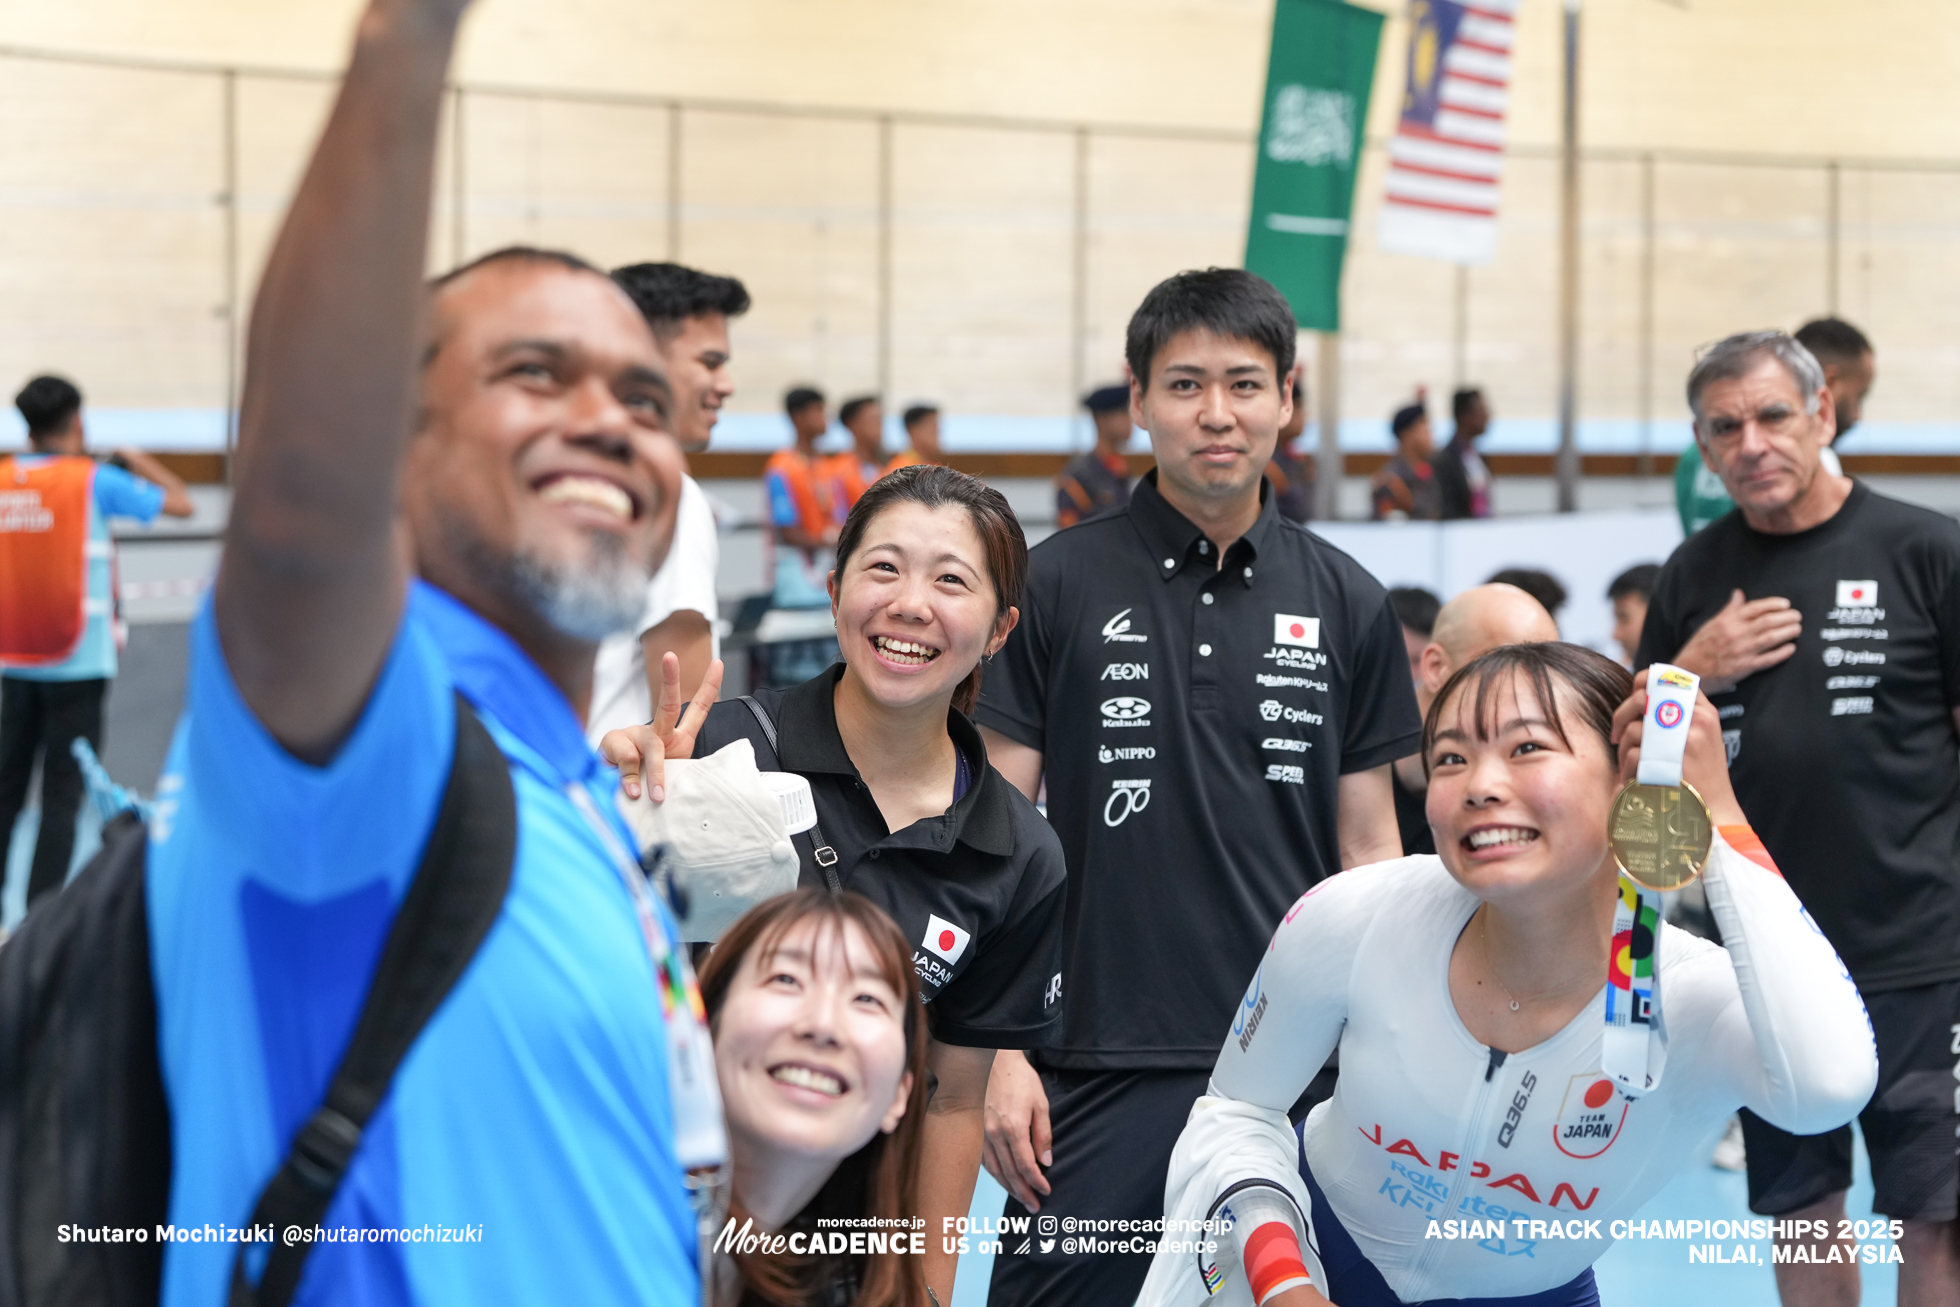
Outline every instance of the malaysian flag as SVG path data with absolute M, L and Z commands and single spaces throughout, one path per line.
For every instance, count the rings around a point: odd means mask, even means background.
M 1398 127 L 1390 145 L 1390 165 L 1378 232 L 1379 245 L 1385 250 L 1469 264 L 1489 263 L 1495 252 L 1498 202 L 1517 0 L 1415 0 L 1410 9 L 1412 31 L 1409 48 L 1407 86 Z

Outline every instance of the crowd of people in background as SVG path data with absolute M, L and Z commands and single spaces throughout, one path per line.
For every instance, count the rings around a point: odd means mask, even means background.
M 143 1250 L 161 1302 L 702 1302 L 722 1307 L 950 1307 L 959 1257 L 944 1239 L 985 1167 L 1008 1192 L 1002 1215 L 1129 1231 L 1230 1205 L 1237 1234 L 1211 1264 L 1124 1241 L 996 1255 L 987 1299 L 998 1306 L 1205 1302 L 1226 1280 L 1263 1307 L 1390 1307 L 1411 1296 L 1583 1307 L 1603 1240 L 1538 1260 L 1427 1257 L 1409 1216 L 1374 1193 L 1380 1162 L 1430 1194 L 1470 1181 L 1505 1216 L 1628 1211 L 1738 1107 L 1754 1211 L 1834 1223 L 1844 1216 L 1854 1114 L 1864 1126 L 1882 1212 L 1903 1222 L 1902 1303 L 1951 1302 L 1960 1289 L 1948 1039 L 1960 1013 L 1960 526 L 1845 478 L 1832 454 L 1876 376 L 1870 342 L 1835 319 L 1720 341 L 1693 368 L 1684 546 L 1609 585 L 1620 661 L 1560 641 L 1563 583 L 1522 565 L 1448 598 L 1383 583 L 1307 527 L 1315 494 L 1294 311 L 1271 283 L 1235 268 L 1179 272 L 1147 293 L 1125 332 L 1126 380 L 1082 397 L 1096 437 L 1056 478 L 1056 533 L 1032 549 L 1001 493 L 946 465 L 936 405 L 905 409 L 906 449 L 888 458 L 882 397 L 857 394 L 836 408 L 850 448 L 824 453 L 830 403 L 813 385 L 783 396 L 793 440 L 763 470 L 772 607 L 831 622 L 804 668 L 723 700 L 714 514 L 688 470 L 736 389 L 730 325 L 751 307 L 740 280 L 664 262 L 601 270 L 568 253 L 515 246 L 422 280 L 439 107 L 462 5 L 398 0 L 375 6 L 258 292 L 221 570 L 192 627 L 189 692 L 138 872 L 159 1094 L 170 1109 L 158 1224 L 234 1226 L 303 1201 L 323 1228 L 486 1227 L 484 1243 L 341 1239 L 259 1253 L 220 1239 Z M 66 742 L 96 743 L 116 642 L 106 518 L 192 512 L 183 482 L 139 450 L 90 460 L 75 387 L 40 377 L 18 399 L 34 448 L 4 464 L 60 527 L 0 531 L 0 820 L 13 820 L 38 757 L 45 785 L 29 898 L 60 889 L 80 790 Z M 1653 746 L 1648 667 L 1689 671 L 1684 763 L 1714 822 L 1706 907 L 1730 950 L 1673 939 L 1667 1086 L 1601 1079 L 1600 1020 L 1621 892 L 1606 850 L 1606 806 Z M 668 764 L 732 752 L 805 783 L 814 818 L 788 842 L 799 888 L 750 909 L 713 946 L 683 943 L 686 898 L 616 805 L 669 802 Z M 429 929 L 416 891 L 458 860 L 457 808 L 493 814 L 471 855 L 498 873 L 492 918 L 426 1000 L 373 1092 L 342 1092 L 371 1047 L 374 1012 Z M 1396 452 L 1371 482 L 1375 518 L 1449 521 L 1493 514 L 1486 396 L 1461 388 L 1440 450 L 1421 396 L 1392 416 Z M 1786 1304 L 1856 1300 L 1855 1265 L 1777 1265 Z M 1490 1129 L 1445 1152 L 1464 1120 L 1508 1101 L 1534 1143 Z M 76 927 L 73 913 L 31 912 L 9 955 Z M 0 1068 L 0 1105 L 38 1064 Z M 1577 1121 L 1595 1151 L 1556 1142 Z

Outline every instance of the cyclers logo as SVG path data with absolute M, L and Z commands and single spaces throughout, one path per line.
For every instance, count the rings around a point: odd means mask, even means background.
M 1126 727 L 1146 727 L 1150 725 L 1149 716 L 1151 705 L 1148 700 L 1132 696 L 1117 696 L 1104 701 L 1100 707 L 1105 727 L 1121 728 Z
M 1618 1137 L 1631 1101 L 1598 1071 L 1571 1076 L 1553 1130 L 1554 1145 L 1567 1156 L 1584 1159 L 1598 1156 L 1606 1151 Z
M 1147 635 L 1129 633 L 1131 626 L 1128 616 L 1133 610 L 1128 607 L 1111 617 L 1102 629 L 1102 634 L 1106 642 L 1147 642 Z
M 1117 780 L 1112 782 L 1112 791 L 1105 804 L 1104 817 L 1106 826 L 1113 828 L 1121 825 L 1132 815 L 1143 811 L 1149 806 L 1151 781 L 1147 779 L 1134 780 Z

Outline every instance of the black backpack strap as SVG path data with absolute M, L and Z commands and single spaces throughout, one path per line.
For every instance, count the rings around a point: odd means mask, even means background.
M 282 1233 L 288 1225 L 311 1229 L 322 1222 L 368 1124 L 411 1046 L 472 959 L 501 910 L 511 878 L 517 823 L 515 796 L 505 755 L 459 695 L 454 759 L 428 846 L 390 929 L 350 1041 L 319 1108 L 298 1131 L 281 1166 L 260 1195 L 249 1223 L 273 1226 L 274 1238 L 256 1289 L 247 1281 L 246 1250 L 266 1246 L 243 1244 L 234 1262 L 230 1307 L 287 1307 L 298 1286 L 311 1243 L 285 1244 Z
M 808 833 L 814 862 L 820 869 L 832 893 L 842 892 L 841 880 L 834 869 L 840 857 L 823 836 L 820 825 L 814 823 Z M 777 742 L 778 738 L 774 722 L 767 712 L 753 696 L 743 695 L 737 701 L 743 703 L 754 717 L 764 736 L 771 755 L 772 770 L 783 771 Z

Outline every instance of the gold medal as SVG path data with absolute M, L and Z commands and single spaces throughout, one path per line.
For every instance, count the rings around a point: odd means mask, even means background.
M 1714 826 L 1704 800 L 1691 785 L 1662 786 L 1635 782 L 1627 784 L 1614 799 L 1609 822 L 1609 843 L 1620 870 L 1641 887 L 1656 892 L 1674 891 L 1695 881 L 1709 860 Z

